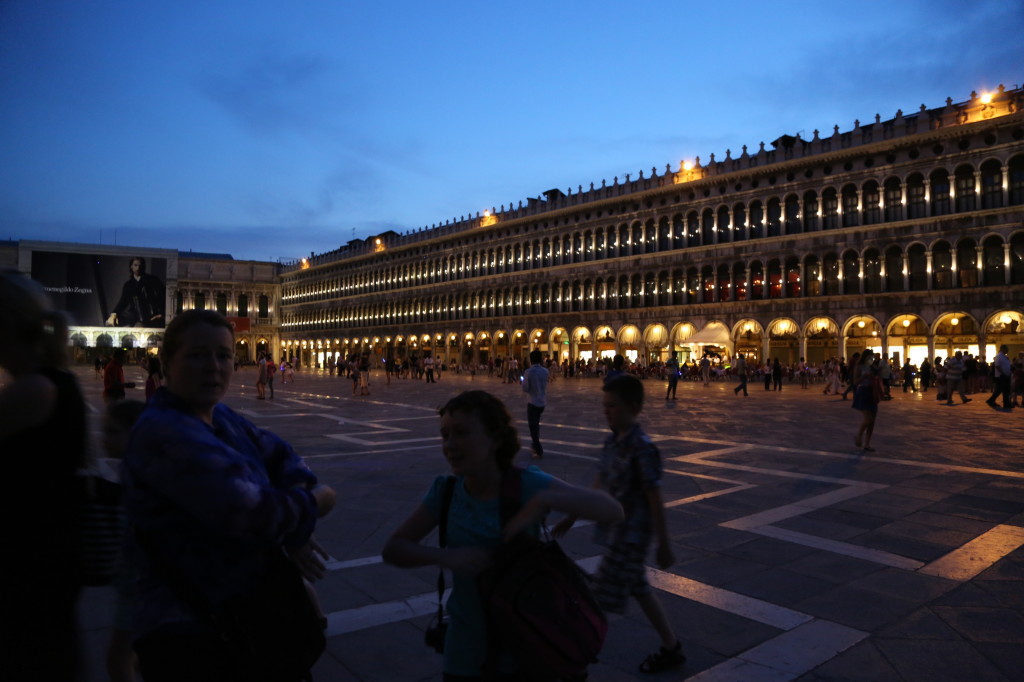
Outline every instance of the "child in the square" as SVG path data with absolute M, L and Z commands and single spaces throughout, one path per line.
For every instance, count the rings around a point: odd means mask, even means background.
M 628 597 L 633 596 L 662 640 L 660 649 L 646 658 L 639 667 L 642 672 L 653 673 L 681 666 L 686 660 L 681 644 L 667 618 L 660 602 L 646 579 L 645 558 L 652 539 L 657 538 L 656 560 L 659 568 L 668 569 L 675 560 L 669 541 L 660 489 L 663 464 L 658 450 L 636 421 L 642 408 L 644 395 L 642 382 L 635 376 L 624 374 L 611 378 L 603 387 L 603 409 L 612 433 L 605 441 L 594 487 L 605 490 L 623 506 L 624 520 L 615 524 L 599 527 L 597 540 L 607 547 L 594 579 L 594 593 L 605 612 L 623 614 Z M 575 517 L 566 517 L 552 530 L 556 537 L 563 535 L 574 523 Z

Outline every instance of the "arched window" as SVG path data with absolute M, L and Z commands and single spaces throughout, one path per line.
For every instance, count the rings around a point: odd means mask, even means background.
M 643 307 L 653 307 L 657 305 L 657 286 L 654 272 L 648 272 L 645 276 L 643 287 Z
M 921 291 L 927 289 L 927 261 L 925 247 L 921 244 L 914 244 L 907 251 L 907 257 L 909 272 L 909 285 L 911 291 Z
M 723 243 L 733 241 L 733 231 L 730 222 L 728 207 L 723 206 L 718 209 L 717 216 L 718 242 Z
M 833 229 L 839 227 L 838 216 L 839 205 L 837 191 L 833 188 L 828 188 L 822 192 L 822 221 L 823 229 Z
M 735 300 L 732 296 L 732 279 L 729 266 L 725 264 L 718 266 L 717 275 L 717 281 L 719 301 L 726 302 L 726 301 Z
M 825 295 L 836 295 L 841 293 L 840 261 L 835 253 L 828 253 L 824 258 L 822 268 L 823 272 L 824 290 Z
M 959 281 L 960 287 L 965 288 L 978 286 L 979 282 L 976 243 L 971 239 L 963 239 L 957 245 L 956 255 L 957 269 L 959 276 Z
M 1011 159 L 1008 165 L 1008 201 L 1009 205 L 1017 205 L 1024 204 L 1024 155 L 1017 155 Z
M 183 312 L 184 304 L 184 297 L 182 291 L 177 291 L 175 295 L 175 314 L 180 314 Z
M 687 244 L 690 246 L 700 246 L 700 228 L 698 215 L 696 211 L 691 211 L 687 216 Z
M 715 235 L 714 212 L 709 208 L 702 210 L 701 221 L 701 243 L 704 245 L 710 245 L 716 243 Z
M 849 184 L 842 188 L 842 223 L 843 227 L 848 227 L 860 225 L 859 206 L 856 186 Z
M 742 262 L 738 262 L 733 265 L 732 276 L 733 301 L 746 301 L 748 294 L 746 284 L 746 268 Z
M 732 241 L 743 241 L 747 239 L 747 214 L 745 205 L 741 203 L 737 203 L 733 208 L 733 220 Z
M 269 298 L 264 294 L 259 296 L 258 303 L 258 318 L 269 318 Z
M 954 283 L 953 260 L 950 244 L 945 241 L 938 241 L 932 248 L 933 288 L 939 290 L 952 288 Z
M 1017 232 L 1011 239 L 1010 258 L 1011 284 L 1024 284 L 1024 232 Z
M 964 164 L 958 167 L 955 172 L 956 194 L 956 212 L 964 212 L 976 210 L 977 206 L 977 197 L 974 170 L 972 166 Z
M 754 200 L 750 205 L 749 221 L 750 223 L 750 239 L 758 239 L 764 237 L 764 211 L 760 201 Z
M 903 291 L 903 251 L 897 246 L 894 245 L 886 249 L 886 292 L 899 291 Z
M 800 216 L 800 203 L 797 195 L 790 195 L 786 197 L 784 210 L 785 218 L 785 234 L 798 234 L 802 232 L 802 226 Z
M 686 281 L 685 276 L 682 270 L 674 270 L 672 276 L 672 305 L 682 305 L 686 303 Z
M 194 309 L 199 310 L 206 310 L 206 297 L 204 292 L 198 292 L 194 294 L 193 303 Z
M 671 226 L 667 217 L 663 217 L 659 222 L 658 231 L 658 251 L 664 252 L 670 250 L 672 247 L 671 234 Z
M 864 256 L 864 293 L 869 294 L 880 293 L 883 291 L 881 274 L 882 268 L 882 261 L 880 253 L 877 249 L 872 248 L 865 251 Z
M 886 180 L 884 187 L 884 218 L 886 222 L 891 222 L 898 221 L 903 219 L 903 201 L 901 184 L 899 179 L 894 177 Z
M 783 294 L 782 280 L 783 278 L 782 268 L 778 259 L 774 259 L 768 262 L 767 275 L 769 298 L 781 298 Z
M 996 286 L 1005 284 L 1005 274 L 1003 240 L 997 236 L 991 236 L 983 241 L 983 282 L 984 286 Z
M 818 231 L 820 223 L 818 215 L 819 209 L 819 203 L 817 193 L 813 191 L 809 191 L 804 193 L 803 220 L 805 232 Z
M 677 214 L 673 216 L 672 223 L 672 249 L 681 249 L 686 247 L 686 231 L 685 224 L 681 215 Z
M 698 270 L 694 267 L 692 267 L 687 270 L 686 279 L 686 303 L 692 304 L 698 302 L 700 293 L 699 288 L 699 275 Z
M 881 223 L 881 192 L 878 184 L 875 180 L 870 180 L 863 185 L 862 192 L 862 202 L 863 206 L 862 213 L 864 225 L 871 225 Z
M 856 251 L 849 250 L 844 253 L 843 260 L 843 293 L 847 295 L 855 294 L 859 293 L 861 276 L 860 267 Z
M 1003 196 L 1002 187 L 1003 183 L 1001 166 L 999 162 L 995 160 L 989 160 L 982 164 L 981 169 L 981 183 L 982 199 L 981 204 L 983 209 L 998 208 L 1002 207 L 1003 203 Z
M 786 257 L 783 276 L 786 292 L 786 296 L 794 298 L 800 297 L 802 293 L 802 288 L 800 278 L 800 272 L 799 259 L 795 256 Z
M 765 297 L 765 275 L 761 261 L 754 261 L 751 265 L 751 300 L 763 300 Z
M 781 232 L 782 216 L 782 208 L 780 200 L 775 196 L 768 201 L 767 208 L 767 234 L 769 237 L 774 236 L 780 236 Z
M 714 269 L 709 265 L 702 267 L 701 274 L 702 283 L 701 302 L 706 303 L 713 302 L 716 286 Z
M 807 296 L 818 296 L 822 294 L 821 280 L 822 270 L 821 265 L 817 256 L 812 254 L 806 257 L 804 263 L 804 287 Z
M 936 216 L 945 215 L 951 213 L 949 174 L 943 169 L 937 169 L 931 173 L 930 177 L 931 201 L 931 215 Z
M 215 297 L 215 307 L 216 311 L 222 315 L 227 316 L 227 297 L 226 293 L 222 292 L 218 292 Z

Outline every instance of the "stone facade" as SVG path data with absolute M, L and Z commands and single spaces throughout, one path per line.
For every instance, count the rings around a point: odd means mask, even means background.
M 726 357 L 738 352 L 792 363 L 802 356 L 815 363 L 867 347 L 916 361 L 962 349 L 990 357 L 1001 342 L 1024 349 L 1024 91 L 999 89 L 995 94 L 897 116 L 822 137 L 783 136 L 755 152 L 690 164 L 573 192 L 552 191 L 521 204 L 404 235 L 386 233 L 304 261 L 282 272 L 282 347 L 308 364 L 355 352 L 402 356 L 430 351 L 450 362 L 474 362 L 539 349 L 561 360 L 624 353 L 644 363 L 711 350 Z

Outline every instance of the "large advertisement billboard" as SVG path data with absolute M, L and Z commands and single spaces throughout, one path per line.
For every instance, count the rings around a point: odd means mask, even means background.
M 97 326 L 163 328 L 166 324 L 166 287 L 167 259 L 124 255 L 92 254 L 34 251 L 32 255 L 31 276 L 44 287 L 57 309 L 67 312 L 72 317 L 72 324 L 80 326 Z

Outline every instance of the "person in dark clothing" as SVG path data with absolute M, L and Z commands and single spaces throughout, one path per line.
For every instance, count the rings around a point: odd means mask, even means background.
M 77 380 L 66 368 L 67 325 L 62 315 L 52 310 L 41 286 L 18 272 L 0 272 L 0 365 L 9 376 L 0 394 L 0 450 L 4 455 L 4 477 L 12 494 L 0 496 L 0 512 L 5 520 L 0 535 L 0 542 L 11 553 L 0 574 L 0 653 L 6 682 L 37 680 L 69 681 L 77 678 L 79 663 L 75 608 L 81 582 L 80 485 L 76 472 L 85 465 L 87 441 L 86 408 Z
M 165 286 L 158 278 L 146 272 L 145 260 L 139 256 L 131 259 L 128 280 L 124 283 L 119 301 L 114 307 L 106 321 L 107 326 L 163 327 L 165 323 Z
M 776 357 L 773 362 L 771 374 L 772 380 L 772 390 L 781 391 L 782 385 L 782 368 L 779 359 Z

